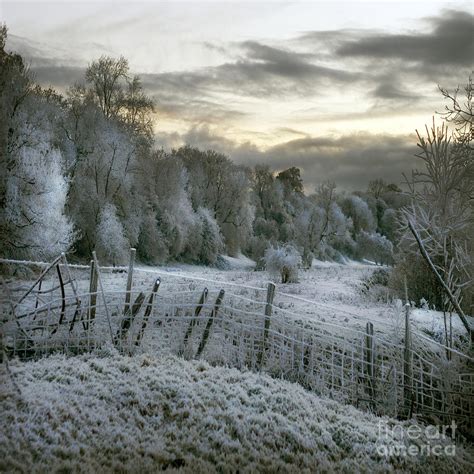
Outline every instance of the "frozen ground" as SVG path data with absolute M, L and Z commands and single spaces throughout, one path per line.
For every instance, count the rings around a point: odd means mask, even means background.
M 295 384 L 273 379 L 265 375 L 212 366 L 202 361 L 187 362 L 173 357 L 159 359 L 146 355 L 125 358 L 111 351 L 107 354 L 86 355 L 68 359 L 62 356 L 55 356 L 28 363 L 12 362 L 9 375 L 2 364 L 0 403 L 1 416 L 0 445 L 0 472 L 135 472 L 146 473 L 166 469 L 170 472 L 420 472 L 428 473 L 472 472 L 474 455 L 456 442 L 456 457 L 416 455 L 385 458 L 383 446 L 424 446 L 427 442 L 425 434 L 415 441 L 406 438 L 407 423 L 402 424 L 402 433 L 386 438 L 379 437 L 379 422 L 395 425 L 394 420 L 380 418 L 314 395 Z M 441 441 L 443 447 L 452 441 Z
M 226 257 L 230 268 L 226 270 L 200 266 L 180 264 L 169 267 L 153 267 L 139 266 L 141 271 L 135 273 L 140 278 L 146 278 L 146 273 L 151 277 L 157 270 L 162 275 L 164 283 L 180 275 L 203 280 L 212 280 L 217 287 L 221 281 L 253 287 L 265 288 L 269 281 L 276 283 L 277 289 L 275 302 L 282 307 L 304 318 L 319 319 L 364 330 L 368 321 L 373 323 L 376 332 L 401 337 L 404 325 L 404 309 L 401 300 L 394 301 L 389 297 L 388 290 L 378 289 L 376 296 L 364 294 L 361 290 L 363 281 L 376 270 L 382 268 L 369 263 L 362 263 L 349 260 L 346 264 L 319 261 L 315 260 L 311 269 L 299 271 L 299 283 L 281 285 L 277 276 L 264 271 L 253 271 L 253 262 L 245 257 L 237 258 Z M 443 312 L 417 308 L 411 310 L 411 320 L 414 327 L 424 334 L 434 335 L 441 342 L 444 328 Z M 452 320 L 454 334 L 463 335 L 465 331 L 458 317 L 454 314 Z M 469 320 L 474 326 L 474 317 Z M 202 281 L 202 286 L 206 285 L 207 281 Z

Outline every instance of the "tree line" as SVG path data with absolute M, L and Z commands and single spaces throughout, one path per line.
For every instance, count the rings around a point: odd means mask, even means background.
M 236 165 L 225 154 L 185 146 L 169 152 L 157 148 L 152 131 L 154 104 L 144 91 L 139 77 L 131 74 L 127 59 L 103 57 L 89 64 L 81 84 L 72 85 L 64 95 L 36 85 L 21 56 L 5 51 L 6 27 L 0 32 L 2 123 L 0 134 L 2 168 L 5 172 L 0 185 L 2 256 L 31 259 L 48 259 L 62 251 L 70 252 L 79 259 L 88 259 L 93 249 L 105 261 L 117 264 L 123 263 L 129 247 L 134 246 L 144 262 L 162 263 L 172 259 L 214 265 L 221 253 L 236 255 L 241 252 L 260 262 L 267 247 L 279 243 L 291 243 L 300 250 L 307 267 L 313 257 L 338 259 L 344 256 L 365 257 L 386 263 L 390 262 L 396 231 L 395 219 L 402 202 L 396 186 L 378 182 L 371 184 L 367 192 L 353 194 L 337 193 L 334 183 L 323 184 L 311 195 L 304 195 L 300 169 L 292 168 L 276 173 L 267 166 L 246 167 Z

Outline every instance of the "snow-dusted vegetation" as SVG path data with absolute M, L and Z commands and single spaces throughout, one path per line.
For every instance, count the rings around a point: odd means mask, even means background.
M 100 56 L 78 72 L 78 81 L 56 90 L 39 86 L 22 56 L 6 49 L 7 27 L 0 24 L 0 456 L 1 472 L 305 472 L 471 472 L 474 465 L 474 321 L 473 194 L 474 84 L 470 76 L 463 90 L 440 89 L 446 110 L 415 138 L 418 149 L 411 176 L 369 180 L 358 190 L 341 188 L 322 174 L 315 183 L 303 165 L 280 161 L 259 160 L 265 152 L 244 144 L 234 147 L 256 156 L 235 160 L 218 146 L 207 149 L 188 144 L 165 148 L 155 133 L 157 98 L 148 94 L 147 83 L 153 75 L 134 76 L 127 58 Z M 288 61 L 287 51 L 257 46 L 251 64 L 279 70 L 268 57 L 284 58 L 285 69 L 301 69 L 307 54 L 297 53 L 301 59 Z M 423 431 L 428 424 L 449 428 L 454 436 L 434 437 L 439 449 L 455 447 L 455 454 L 422 453 L 434 441 Z M 391 85 L 373 92 L 399 99 L 399 91 Z M 392 447 L 418 449 L 417 455 L 386 453 Z M 278 130 L 298 136 L 308 136 L 287 127 Z M 390 434 L 381 435 L 381 426 L 391 426 Z M 319 153 L 326 145 L 311 144 Z
M 11 363 L 10 376 L 2 372 L 0 455 L 0 469 L 5 472 L 155 472 L 162 469 L 184 472 L 357 472 L 361 470 L 375 472 L 399 471 L 448 472 L 468 472 L 474 461 L 473 454 L 458 445 L 455 460 L 445 456 L 384 456 L 383 446 L 393 443 L 409 445 L 408 424 L 382 418 L 312 395 L 296 384 L 273 379 L 265 375 L 212 366 L 202 361 L 187 362 L 173 357 L 157 358 L 149 355 L 124 357 L 112 352 L 108 354 L 73 357 L 55 356 L 32 363 Z M 378 424 L 401 425 L 393 437 L 384 438 Z M 423 436 L 416 440 L 420 446 L 431 441 Z

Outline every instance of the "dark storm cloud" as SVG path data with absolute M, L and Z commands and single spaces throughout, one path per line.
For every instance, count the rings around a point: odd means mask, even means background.
M 311 63 L 313 55 L 305 53 L 298 53 L 273 47 L 254 41 L 248 41 L 241 44 L 242 48 L 246 51 L 246 58 L 237 64 L 244 64 L 257 70 L 271 74 L 291 78 L 300 78 L 311 77 L 323 70 L 330 77 L 337 77 L 346 78 L 346 73 L 325 68 L 321 68 Z
M 398 185 L 403 183 L 402 173 L 408 173 L 419 165 L 414 156 L 416 152 L 416 138 L 412 137 L 362 133 L 346 135 L 338 138 L 324 137 L 308 137 L 291 140 L 262 151 L 251 143 L 239 145 L 226 138 L 212 132 L 208 127 L 192 127 L 185 135 L 169 134 L 159 134 L 156 140 L 166 148 L 177 147 L 186 144 L 204 149 L 213 149 L 226 154 L 232 158 L 236 163 L 251 166 L 258 164 L 266 164 L 276 171 L 295 166 L 301 169 L 306 189 L 310 192 L 320 183 L 329 180 L 334 181 L 339 187 L 349 190 L 365 189 L 369 181 L 380 178 Z
M 328 180 L 334 181 L 344 189 L 364 189 L 370 180 L 380 178 L 399 184 L 402 180 L 402 173 L 407 172 L 414 166 L 415 160 L 413 156 L 416 151 L 415 141 L 403 136 L 376 135 L 363 133 L 346 135 L 339 138 L 317 137 L 311 137 L 294 140 L 274 147 L 265 152 L 270 157 L 272 165 L 282 168 L 290 166 L 299 166 L 303 171 L 303 177 L 307 187 L 311 189 L 319 183 Z
M 394 34 L 374 34 L 354 40 L 344 41 L 336 50 L 336 54 L 342 57 L 361 57 L 377 59 L 398 59 L 404 61 L 415 62 L 428 66 L 465 66 L 469 67 L 473 65 L 474 51 L 474 16 L 468 12 L 448 11 L 442 16 L 428 19 L 432 26 L 432 31 L 428 33 Z
M 397 85 L 393 83 L 392 79 L 387 81 L 381 81 L 375 88 L 372 92 L 372 95 L 376 98 L 391 100 L 410 101 L 418 100 L 421 98 L 413 94 L 408 91 L 402 89 Z
M 333 181 L 342 188 L 351 190 L 356 189 L 365 189 L 369 181 L 379 178 L 399 184 L 403 181 L 402 173 L 410 171 L 417 164 L 414 155 L 416 151 L 415 141 L 403 136 L 374 135 L 370 134 L 350 134 L 339 138 L 317 137 L 310 137 L 293 140 L 271 148 L 256 157 L 254 161 L 264 161 L 275 169 L 283 169 L 293 166 L 301 167 L 306 189 L 311 190 L 319 183 L 329 180 Z M 234 153 L 236 159 L 241 160 L 245 155 L 246 149 L 237 149 Z
M 309 91 L 315 94 L 319 94 L 318 86 L 330 83 L 343 83 L 355 80 L 356 74 L 341 69 L 322 66 L 316 63 L 314 54 L 302 53 L 287 49 L 283 49 L 270 46 L 254 41 L 247 41 L 240 44 L 244 53 L 242 57 L 234 62 L 221 65 L 215 69 L 217 79 L 231 88 L 236 86 L 245 87 L 250 94 L 261 95 L 262 93 L 270 95 L 284 91 L 288 93 L 294 92 L 305 93 Z

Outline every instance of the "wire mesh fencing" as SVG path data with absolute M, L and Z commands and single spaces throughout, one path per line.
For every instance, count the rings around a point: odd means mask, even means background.
M 261 288 L 189 277 L 184 275 L 116 268 L 100 268 L 96 259 L 88 266 L 70 266 L 63 257 L 44 268 L 39 277 L 27 283 L 3 283 L 1 291 L 2 338 L 3 354 L 28 360 L 54 353 L 74 354 L 112 347 L 124 354 L 147 352 L 159 355 L 176 354 L 188 359 L 202 358 L 212 363 L 264 372 L 296 382 L 316 392 L 379 414 L 403 417 L 416 415 L 430 421 L 449 422 L 454 419 L 466 432 L 474 432 L 474 360 L 466 354 L 440 344 L 407 328 L 399 339 L 393 338 L 385 328 L 378 329 L 369 321 L 365 327 L 345 325 L 318 317 L 311 318 L 309 300 L 304 315 L 295 310 L 298 305 L 282 304 L 273 284 Z M 284 302 L 291 302 L 292 295 L 284 295 Z M 315 311 L 322 310 L 315 301 Z

